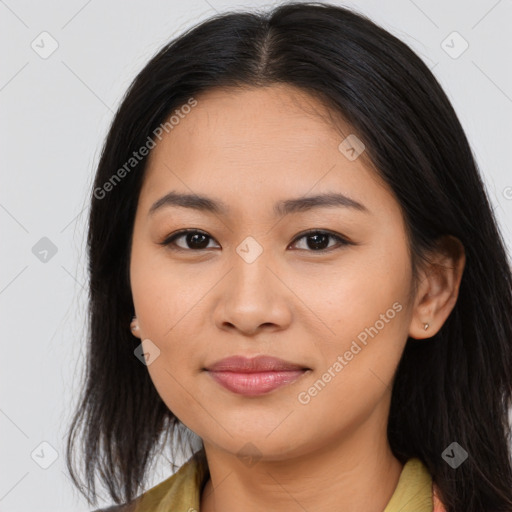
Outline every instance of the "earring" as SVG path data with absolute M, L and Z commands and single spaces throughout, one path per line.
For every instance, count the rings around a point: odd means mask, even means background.
M 424 330 L 427 330 L 429 326 L 428 322 L 427 324 L 426 322 L 424 325 Z
M 139 329 L 139 327 L 137 323 L 136 322 L 136 316 L 134 316 L 130 325 L 131 330 L 132 332 L 140 330 Z

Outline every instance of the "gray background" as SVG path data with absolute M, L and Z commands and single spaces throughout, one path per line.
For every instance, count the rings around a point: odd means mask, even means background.
M 83 369 L 86 292 L 85 224 L 88 212 L 87 199 L 102 143 L 110 122 L 129 83 L 154 53 L 170 39 L 198 21 L 232 8 L 276 5 L 272 3 L 193 0 L 187 3 L 161 0 L 152 2 L 111 0 L 23 2 L 15 0 L 0 1 L 0 30 L 1 46 L 0 95 L 1 159 L 0 220 L 2 231 L 0 279 L 3 349 L 0 361 L 1 388 L 0 405 L 0 512 L 85 511 L 90 509 L 71 486 L 64 465 L 64 439 Z M 364 0 L 340 3 L 364 13 L 410 45 L 429 65 L 448 94 L 470 139 L 510 252 L 512 216 L 512 176 L 509 165 L 510 136 L 512 132 L 512 79 L 510 66 L 512 5 L 510 0 L 455 1 L 397 0 L 390 2 Z M 151 487 L 171 474 L 168 463 L 156 460 Z M 47 57 L 53 43 L 59 47 Z

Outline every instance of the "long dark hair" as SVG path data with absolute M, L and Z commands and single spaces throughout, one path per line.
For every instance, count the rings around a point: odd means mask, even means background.
M 326 102 L 335 114 L 340 114 L 366 146 L 366 154 L 399 201 L 406 221 L 414 270 L 444 234 L 458 238 L 465 248 L 466 264 L 456 305 L 440 331 L 427 341 L 408 340 L 394 380 L 388 428 L 389 443 L 396 457 L 404 463 L 409 457 L 419 457 L 429 470 L 448 512 L 512 511 L 512 470 L 508 413 L 512 394 L 512 276 L 504 243 L 463 128 L 443 90 L 426 65 L 407 45 L 363 16 L 345 8 L 322 3 L 286 3 L 266 12 L 236 12 L 217 15 L 199 24 L 161 49 L 135 78 L 115 116 L 101 154 L 91 198 L 88 238 L 90 286 L 86 382 L 68 434 L 67 463 L 73 480 L 91 504 L 97 501 L 95 477 L 99 477 L 116 504 L 133 499 L 143 486 L 151 459 L 170 437 L 179 436 L 181 424 L 158 395 L 146 369 L 132 353 L 140 341 L 130 334 L 129 325 L 134 312 L 128 273 L 133 222 L 147 158 L 126 165 L 136 150 L 142 148 L 174 111 L 214 87 L 252 87 L 281 83 L 294 85 Z M 441 455 L 455 441 L 468 452 L 468 459 L 454 470 Z M 74 465 L 75 444 L 80 433 L 85 479 L 83 488 Z

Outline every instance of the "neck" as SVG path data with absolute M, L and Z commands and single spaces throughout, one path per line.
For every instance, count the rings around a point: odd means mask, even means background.
M 305 451 L 292 457 L 272 458 L 264 457 L 249 467 L 234 454 L 204 442 L 210 475 L 201 495 L 201 512 L 230 512 L 242 509 L 246 512 L 259 512 L 263 510 L 279 510 L 283 512 L 302 512 L 309 509 L 318 512 L 331 512 L 335 510 L 364 510 L 368 512 L 383 512 L 397 485 L 403 466 L 392 454 L 385 433 L 380 437 L 375 435 L 377 426 L 370 421 L 367 425 L 361 426 L 351 435 L 343 435 L 343 441 L 334 439 L 323 447 Z

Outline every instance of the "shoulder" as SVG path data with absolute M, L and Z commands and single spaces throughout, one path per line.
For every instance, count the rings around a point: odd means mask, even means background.
M 200 497 L 201 491 L 209 476 L 209 471 L 203 449 L 199 452 L 196 452 L 187 462 L 183 464 L 177 472 L 156 486 L 148 490 L 131 502 L 95 510 L 91 512 L 149 512 L 154 510 L 162 504 L 165 504 L 166 509 L 179 510 L 199 509 Z

